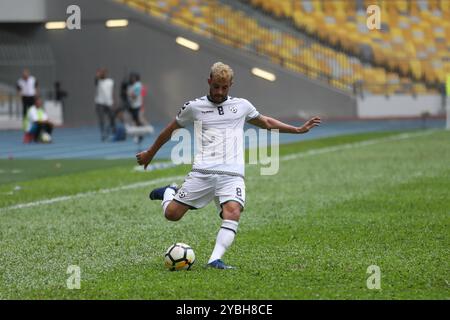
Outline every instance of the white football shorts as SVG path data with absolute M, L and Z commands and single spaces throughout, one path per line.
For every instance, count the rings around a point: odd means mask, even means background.
M 221 211 L 221 205 L 229 201 L 235 201 L 239 203 L 243 211 L 245 204 L 245 183 L 243 178 L 239 176 L 234 176 L 222 174 L 207 174 L 196 172 L 190 172 L 186 177 L 183 184 L 175 195 L 174 200 L 188 206 L 192 209 L 198 209 L 207 206 L 213 199 L 220 213 Z

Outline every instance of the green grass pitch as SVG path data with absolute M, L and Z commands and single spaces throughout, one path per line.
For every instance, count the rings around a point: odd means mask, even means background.
M 399 132 L 371 133 L 314 140 L 282 146 L 280 155 L 300 154 L 288 160 L 281 161 L 279 173 L 274 176 L 261 176 L 259 166 L 246 166 L 246 208 L 242 216 L 236 240 L 223 259 L 228 263 L 237 266 L 236 270 L 214 270 L 203 268 L 213 248 L 220 221 L 213 204 L 201 210 L 191 211 L 178 223 L 164 220 L 159 202 L 151 202 L 147 197 L 150 188 L 169 183 L 173 176 L 179 184 L 190 167 L 184 166 L 146 173 L 132 171 L 135 164 L 132 160 L 119 162 L 0 160 L 0 299 L 450 299 L 450 131 L 422 131 L 399 137 Z M 163 254 L 167 247 L 174 242 L 186 242 L 194 248 L 197 259 L 191 271 L 171 272 L 164 269 Z M 81 288 L 70 290 L 66 286 L 68 265 L 80 266 Z M 371 265 L 380 266 L 381 289 L 367 289 L 367 268 Z M 38 202 L 49 199 L 58 199 L 51 203 Z

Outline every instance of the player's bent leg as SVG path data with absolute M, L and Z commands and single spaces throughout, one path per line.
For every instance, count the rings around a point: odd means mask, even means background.
M 189 206 L 185 205 L 175 201 L 172 201 L 166 206 L 164 214 L 166 218 L 167 219 L 171 221 L 176 221 L 180 220 L 189 209 L 190 209 Z
M 174 183 L 171 184 L 163 187 L 162 187 L 154 189 L 150 192 L 149 197 L 152 200 L 164 200 L 165 195 L 167 197 L 166 193 L 167 189 L 169 189 L 169 193 L 173 195 L 172 196 L 170 199 L 171 200 L 174 198 L 173 197 L 178 190 L 178 186 Z
M 212 254 L 208 262 L 208 266 L 219 269 L 234 269 L 234 267 L 225 264 L 221 259 L 225 252 L 232 244 L 236 235 L 242 207 L 240 203 L 235 201 L 228 201 L 222 205 L 222 215 L 223 219 L 221 227 L 218 233 L 215 246 Z
M 175 196 L 179 189 L 179 187 L 174 183 L 160 188 L 153 189 L 149 195 L 150 200 L 162 200 L 161 203 L 164 215 L 168 220 L 172 221 L 176 221 L 180 220 L 189 209 L 193 208 L 178 201 L 174 201 Z

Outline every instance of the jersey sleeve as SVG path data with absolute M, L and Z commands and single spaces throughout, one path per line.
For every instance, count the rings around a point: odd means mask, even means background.
M 246 115 L 246 121 L 248 121 L 252 119 L 257 118 L 260 114 L 257 110 L 253 105 L 252 103 L 251 103 L 247 100 L 245 100 L 247 106 Z
M 193 111 L 192 105 L 188 102 L 181 107 L 176 117 L 176 121 L 181 127 L 185 127 L 193 123 L 194 120 Z

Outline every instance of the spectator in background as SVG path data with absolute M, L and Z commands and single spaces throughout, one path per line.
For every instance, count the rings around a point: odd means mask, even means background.
M 129 84 L 127 90 L 127 94 L 130 107 L 130 112 L 132 116 L 133 120 L 137 126 L 141 126 L 142 124 L 139 116 L 140 110 L 142 106 L 142 86 L 139 75 L 135 73 L 130 73 L 130 79 Z
M 28 108 L 35 104 L 35 98 L 37 94 L 38 87 L 38 83 L 35 77 L 31 75 L 29 69 L 23 69 L 22 77 L 18 79 L 16 86 L 17 90 L 21 96 L 22 102 L 22 114 L 24 120 L 27 114 Z
M 121 83 L 120 88 L 120 92 L 119 96 L 121 101 L 119 107 L 114 112 L 114 118 L 124 122 L 124 112 L 126 111 L 131 113 L 130 109 L 131 109 L 130 103 L 128 99 L 128 95 L 129 77 L 125 76 Z M 116 122 L 116 126 L 117 128 L 117 124 Z
M 118 111 L 118 112 L 128 110 L 130 109 L 130 104 L 128 98 L 128 87 L 130 82 L 129 81 L 129 77 L 127 76 L 125 76 L 121 83 L 120 92 L 121 105 L 119 110 Z
M 150 124 L 149 123 L 145 117 L 144 113 L 145 109 L 144 105 L 145 103 L 145 98 L 147 95 L 147 86 L 144 84 L 142 84 L 142 89 L 141 93 L 142 97 L 142 105 L 141 110 L 139 114 L 140 118 L 140 122 L 141 122 L 143 126 L 150 126 Z
M 63 88 L 62 90 L 61 83 L 58 81 L 57 80 L 54 84 L 55 96 L 54 95 L 55 100 L 62 103 L 62 105 L 64 104 L 63 102 L 66 97 L 67 99 L 68 93 Z
M 96 91 L 95 97 L 96 111 L 98 118 L 101 134 L 101 138 L 104 142 L 115 130 L 114 116 L 113 107 L 113 97 L 114 83 L 113 79 L 107 77 L 107 69 L 103 68 L 97 70 L 95 79 Z M 109 122 L 108 126 L 105 125 L 105 116 Z
M 53 125 L 49 120 L 48 116 L 42 106 L 42 100 L 39 96 L 35 98 L 35 103 L 28 109 L 26 117 L 26 122 L 25 137 L 24 142 L 32 142 L 30 141 L 48 143 L 52 141 L 52 137 Z
M 132 116 L 134 122 L 138 127 L 143 125 L 141 121 L 140 113 L 142 108 L 143 103 L 142 90 L 142 83 L 140 82 L 140 78 L 139 74 L 135 73 L 130 73 L 130 79 L 127 91 L 128 100 L 130 105 L 130 112 Z M 144 136 L 137 136 L 137 141 L 136 142 L 140 143 Z
M 67 91 L 63 90 L 61 84 L 58 80 L 54 84 L 54 100 L 58 102 L 60 102 L 62 110 L 62 114 L 64 118 L 65 110 L 65 104 L 64 102 L 68 95 Z

